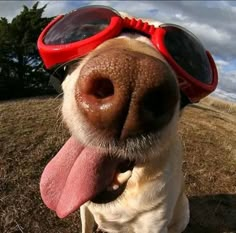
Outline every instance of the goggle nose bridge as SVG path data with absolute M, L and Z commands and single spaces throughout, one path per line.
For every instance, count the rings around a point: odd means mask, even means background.
M 151 25 L 146 22 L 144 22 L 140 19 L 138 20 L 134 18 L 131 19 L 127 17 L 126 16 L 123 20 L 123 27 L 129 29 L 131 29 L 141 32 L 150 36 L 153 34 L 156 29 L 157 28 L 153 25 Z

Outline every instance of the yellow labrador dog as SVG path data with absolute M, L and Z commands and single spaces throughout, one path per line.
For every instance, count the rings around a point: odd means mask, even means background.
M 72 136 L 60 151 L 47 166 L 42 176 L 40 187 L 43 199 L 47 206 L 55 211 L 59 217 L 64 217 L 80 208 L 82 227 L 82 233 L 92 233 L 95 222 L 101 230 L 113 233 L 181 233 L 189 222 L 189 210 L 188 201 L 184 192 L 184 182 L 182 170 L 182 148 L 177 132 L 177 128 L 180 112 L 180 94 L 175 74 L 165 59 L 154 47 L 148 37 L 136 33 L 128 32 L 107 41 L 100 45 L 72 67 L 63 83 L 64 98 L 62 111 L 64 120 L 71 132 Z M 150 22 L 157 26 L 159 22 Z

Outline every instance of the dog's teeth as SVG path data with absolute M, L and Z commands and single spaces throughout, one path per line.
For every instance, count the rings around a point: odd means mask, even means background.
M 113 184 L 109 186 L 108 185 L 107 191 L 113 191 L 118 189 L 119 187 L 119 185 L 117 184 Z
M 119 187 L 120 186 L 116 184 L 115 183 L 112 187 L 113 190 L 117 190 Z
M 107 187 L 108 192 L 109 191 L 113 191 L 119 189 L 120 185 L 121 185 L 127 181 L 131 176 L 132 173 L 131 170 L 129 170 L 124 173 L 118 173 L 115 179 L 111 185 Z
M 132 173 L 131 170 L 129 170 L 124 173 L 119 173 L 116 178 L 119 184 L 123 184 L 124 183 L 130 178 Z

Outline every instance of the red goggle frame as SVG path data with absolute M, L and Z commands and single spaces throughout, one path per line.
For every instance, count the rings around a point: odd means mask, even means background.
M 217 69 L 214 60 L 211 55 L 210 52 L 205 50 L 198 39 L 186 30 L 176 25 L 165 24 L 158 27 L 156 27 L 140 20 L 136 20 L 135 18 L 130 19 L 127 17 L 123 18 L 113 9 L 101 6 L 91 6 L 87 7 L 84 7 L 66 15 L 62 15 L 58 16 L 48 24 L 39 36 L 37 45 L 42 59 L 45 65 L 48 69 L 73 60 L 86 55 L 91 51 L 104 42 L 109 39 L 119 36 L 124 29 L 130 29 L 144 34 L 149 37 L 155 47 L 165 58 L 176 73 L 181 91 L 184 93 L 191 102 L 197 102 L 215 90 L 218 82 L 218 78 Z M 63 20 L 64 16 L 69 16 L 78 12 L 78 20 L 80 16 L 79 11 L 85 9 L 99 11 L 99 9 L 107 11 L 112 15 L 109 16 L 110 24 L 96 34 L 82 40 L 69 43 L 56 44 L 45 44 L 45 38 L 49 31 L 53 31 L 54 27 Z M 192 75 L 177 62 L 172 55 L 166 45 L 165 41 L 170 27 L 180 31 L 186 33 L 190 36 L 191 40 L 203 49 L 203 53 L 205 53 L 210 72 L 209 73 L 209 81 L 206 82 L 200 78 L 197 78 Z

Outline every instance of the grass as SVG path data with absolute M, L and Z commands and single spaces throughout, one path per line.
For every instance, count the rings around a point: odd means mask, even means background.
M 27 100 L 7 101 L 0 103 L 0 222 L 0 233 L 67 233 L 80 232 L 79 212 L 75 213 L 65 219 L 58 219 L 55 214 L 43 205 L 39 192 L 39 182 L 40 176 L 46 164 L 56 153 L 67 139 L 69 135 L 61 121 L 60 112 L 61 99 L 45 98 L 36 98 Z M 186 191 L 190 199 L 191 213 L 191 221 L 185 233 L 236 233 L 236 131 L 236 104 L 230 104 L 223 101 L 211 98 L 207 98 L 200 103 L 186 108 L 181 117 L 179 132 L 182 139 L 185 153 L 183 165 L 186 183 Z

